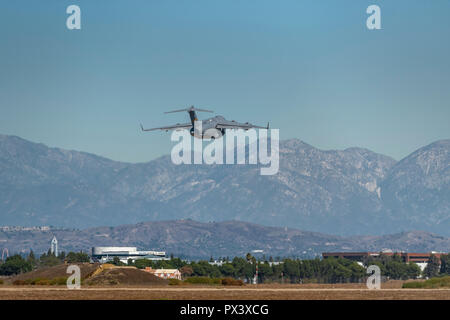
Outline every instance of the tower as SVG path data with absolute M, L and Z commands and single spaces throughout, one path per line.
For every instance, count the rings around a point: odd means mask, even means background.
M 254 284 L 258 284 L 258 260 L 256 263 L 256 272 L 254 276 L 253 282 Z
M 55 255 L 57 258 L 58 254 L 58 242 L 55 236 L 54 236 L 52 240 L 51 241 L 51 253 Z
M 4 262 L 5 260 L 5 255 L 6 253 L 6 258 L 10 257 L 9 256 L 9 252 L 7 248 L 3 248 L 1 260 Z

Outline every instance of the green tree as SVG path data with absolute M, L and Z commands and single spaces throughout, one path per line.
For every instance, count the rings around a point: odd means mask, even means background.
M 299 268 L 300 278 L 303 279 L 310 279 L 314 278 L 315 275 L 312 261 L 310 260 L 304 260 L 299 263 Z
M 390 260 L 385 263 L 386 270 L 386 274 L 389 278 L 394 279 L 403 279 L 403 280 L 407 279 L 407 277 L 406 264 L 395 259 Z
M 33 251 L 34 250 L 30 249 L 30 252 L 27 258 L 27 260 L 33 267 L 37 265 L 37 261 Z
M 440 273 L 448 275 L 450 275 L 450 254 L 446 254 L 448 255 L 441 255 L 440 260 L 441 258 L 441 264 Z
M 45 266 L 48 267 L 57 265 L 62 263 L 62 261 L 57 257 L 53 254 L 45 254 L 45 253 L 41 255 L 39 259 L 39 263 L 41 266 Z
M 191 266 L 186 265 L 182 267 L 181 266 L 180 271 L 181 273 L 183 278 L 191 276 L 193 274 L 193 270 Z
M 113 263 L 112 264 L 117 266 L 121 266 L 126 265 L 122 262 L 121 262 L 120 258 L 116 256 L 114 256 L 112 261 L 109 263 Z
M 172 268 L 179 269 L 187 264 L 186 263 L 186 262 L 181 260 L 180 258 L 174 258 L 170 260 L 170 265 L 171 263 Z
M 366 266 L 373 265 L 377 265 L 381 271 L 381 275 L 385 276 L 391 279 L 402 279 L 404 280 L 413 278 L 417 278 L 420 274 L 420 268 L 414 263 L 405 263 L 403 259 L 400 255 L 396 254 L 389 256 L 385 254 L 381 254 L 379 258 L 372 257 L 365 260 L 364 263 Z
M 78 263 L 89 262 L 90 260 L 89 255 L 85 253 L 81 252 L 75 253 L 77 252 L 69 252 L 66 257 L 66 261 L 69 263 Z
M 416 263 L 411 262 L 407 264 L 407 266 L 406 271 L 407 275 L 406 279 L 415 279 L 419 277 L 421 273 L 421 269 L 420 268 Z
M 154 265 L 152 261 L 147 259 L 139 259 L 135 260 L 134 264 L 137 268 L 141 269 L 145 269 L 146 267 L 150 267 L 154 268 Z
M 193 270 L 193 275 L 198 276 L 207 276 L 207 273 L 204 267 L 204 265 L 194 262 L 191 265 L 191 266 Z
M 425 269 L 424 270 L 424 275 L 429 278 L 435 277 L 438 276 L 440 269 L 440 264 L 439 257 L 438 259 L 435 255 L 431 255 L 430 259 Z
M 392 260 L 398 262 L 403 262 L 403 259 L 399 253 L 394 253 L 392 257 Z
M 284 280 L 283 267 L 283 265 L 281 264 L 272 264 L 272 279 L 276 281 L 280 281 Z
M 289 278 L 291 283 L 295 283 L 299 280 L 300 274 L 299 264 L 294 260 L 289 259 L 285 259 L 283 265 L 283 271 L 285 275 L 285 276 Z
M 7 258 L 5 262 L 1 265 L 0 266 L 0 275 L 12 275 L 31 271 L 32 269 L 32 264 L 21 257 L 21 256 L 17 254 Z
M 243 275 L 245 279 L 249 282 L 254 276 L 256 271 L 255 264 L 247 263 L 244 266 L 243 271 Z
M 218 266 L 210 264 L 208 261 L 202 260 L 204 261 L 199 261 L 198 264 L 201 265 L 205 273 L 204 275 L 212 278 L 221 277 L 221 273 Z
M 220 268 L 221 273 L 226 277 L 236 277 L 235 270 L 235 269 L 231 263 L 224 263 Z
M 242 279 L 246 278 L 245 266 L 248 264 L 247 260 L 243 258 L 239 257 L 236 257 L 232 259 L 232 264 L 235 271 L 235 277 L 238 278 Z
M 66 255 L 65 251 L 62 251 L 58 256 L 58 258 L 62 261 L 64 261 L 66 257 Z
M 259 283 L 263 283 L 267 280 L 271 278 L 273 275 L 273 270 L 269 264 L 270 263 L 265 262 L 258 265 L 258 277 L 259 277 L 258 281 Z

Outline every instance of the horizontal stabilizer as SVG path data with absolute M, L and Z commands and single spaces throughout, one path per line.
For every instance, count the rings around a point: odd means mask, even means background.
M 193 106 L 189 108 L 176 110 L 164 112 L 166 114 L 170 113 L 183 112 L 190 112 L 194 111 L 205 112 L 209 112 L 213 113 L 214 111 L 204 109 L 196 108 L 194 108 Z

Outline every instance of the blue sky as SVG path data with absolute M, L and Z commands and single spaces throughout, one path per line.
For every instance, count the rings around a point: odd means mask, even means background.
M 229 119 L 265 125 L 269 120 L 272 128 L 280 128 L 280 139 L 297 138 L 322 149 L 342 149 L 354 146 L 364 147 L 400 159 L 420 147 L 436 140 L 450 138 L 450 18 L 450 0 L 382 1 L 378 0 L 338 1 L 193 0 L 187 1 L 48 0 L 44 1 L 1 1 L 0 8 L 0 133 L 14 135 L 53 146 L 90 152 L 121 161 L 145 162 L 171 151 L 170 132 L 140 133 L 139 123 L 152 127 L 188 121 L 188 114 L 163 115 L 164 111 L 192 105 L 209 108 Z M 381 8 L 382 30 L 369 31 L 366 27 L 366 7 L 377 3 Z M 81 6 L 82 29 L 71 31 L 66 28 L 66 7 L 72 4 Z

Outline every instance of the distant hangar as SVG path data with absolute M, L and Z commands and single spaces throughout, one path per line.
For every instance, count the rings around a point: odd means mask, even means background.
M 159 260 L 166 260 L 166 253 L 163 251 L 141 251 L 137 250 L 137 247 L 92 247 L 92 254 L 91 256 L 93 261 L 104 263 L 111 261 L 116 257 L 118 257 L 122 263 L 127 263 L 130 258 L 133 262 L 138 259 Z

